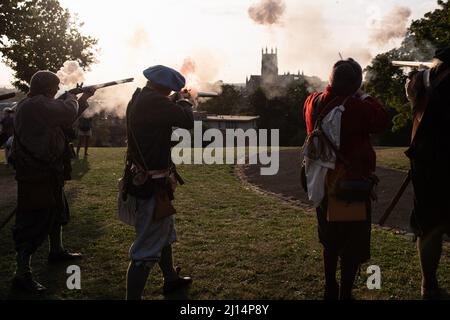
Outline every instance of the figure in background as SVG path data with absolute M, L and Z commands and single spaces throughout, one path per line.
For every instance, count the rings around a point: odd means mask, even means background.
M 91 117 L 81 116 L 78 120 L 78 127 L 77 125 L 78 133 L 78 144 L 76 154 L 77 158 L 79 157 L 79 153 L 82 146 L 84 146 L 84 157 L 88 156 L 88 153 L 89 141 L 92 136 L 92 119 Z
M 3 111 L 3 117 L 1 121 L 0 122 L 1 129 L 0 134 L 0 147 L 4 146 L 5 148 L 5 163 L 8 164 L 9 152 L 11 144 L 11 138 L 14 134 L 14 110 L 11 108 L 5 108 Z M 8 141 L 10 142 L 8 145 Z

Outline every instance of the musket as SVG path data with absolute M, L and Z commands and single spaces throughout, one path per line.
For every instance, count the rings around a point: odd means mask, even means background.
M 200 98 L 209 98 L 218 97 L 218 93 L 212 92 L 198 92 L 197 97 Z
M 75 88 L 69 90 L 68 92 L 72 94 L 79 94 L 84 92 L 87 90 L 94 89 L 96 90 L 108 87 L 126 83 L 133 82 L 135 78 L 128 78 L 126 79 L 118 80 L 90 86 L 83 86 L 83 83 L 79 84 L 77 84 Z M 75 120 L 74 123 L 80 118 L 85 110 L 83 110 L 78 116 Z M 59 99 L 64 97 L 66 93 L 65 93 L 59 97 Z
M 404 192 L 411 181 L 411 171 L 408 171 L 407 176 L 405 177 L 403 182 L 400 188 L 393 199 L 392 199 L 390 204 L 388 208 L 385 211 L 378 223 L 381 227 L 383 225 L 391 214 L 393 210 L 399 201 Z
M 132 82 L 134 81 L 134 78 L 128 78 L 126 79 L 113 81 L 95 85 L 87 86 L 83 86 L 83 83 L 79 84 L 76 85 L 76 88 L 74 88 L 68 91 L 69 93 L 76 94 L 82 93 L 87 90 L 93 89 L 97 90 L 98 89 L 104 88 L 121 84 Z
M 0 101 L 10 99 L 15 97 L 16 95 L 16 93 L 14 92 L 10 93 L 0 95 Z
M 200 92 L 202 91 L 198 92 L 197 91 L 196 98 L 211 98 L 218 97 L 219 94 L 214 92 Z M 182 90 L 181 91 L 179 94 L 187 93 L 191 93 L 192 90 L 186 88 Z
M 422 70 L 424 69 L 428 69 L 433 67 L 433 62 L 429 62 L 409 61 L 392 61 L 392 65 L 394 66 L 403 67 L 417 68 Z

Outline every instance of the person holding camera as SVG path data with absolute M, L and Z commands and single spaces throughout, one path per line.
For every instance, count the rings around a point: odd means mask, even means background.
M 380 133 L 387 129 L 390 122 L 388 114 L 378 101 L 361 91 L 362 79 L 362 69 L 356 61 L 350 58 L 335 62 L 329 80 L 329 84 L 323 93 L 315 92 L 308 97 L 303 107 L 303 117 L 306 123 L 308 137 L 305 143 L 306 176 L 308 195 L 315 200 L 318 223 L 319 240 L 323 246 L 323 252 L 325 279 L 325 290 L 324 299 L 329 300 L 346 300 L 352 298 L 352 290 L 358 267 L 370 258 L 371 216 L 371 207 L 372 187 L 377 181 L 373 176 L 376 166 L 376 156 L 371 143 L 371 134 Z M 337 265 L 340 258 L 341 276 L 339 285 L 336 278 Z
M 171 160 L 171 139 L 173 128 L 193 129 L 194 123 L 192 104 L 185 100 L 189 95 L 183 97 L 180 91 L 185 87 L 185 79 L 179 72 L 165 66 L 157 65 L 144 70 L 144 75 L 148 80 L 146 86 L 136 91 L 127 107 L 127 133 L 128 145 L 124 184 L 126 189 L 123 193 L 125 197 L 132 197 L 136 200 L 134 224 L 136 234 L 136 238 L 130 249 L 130 262 L 127 273 L 126 290 L 126 300 L 141 300 L 150 270 L 158 263 L 163 274 L 164 280 L 163 292 L 167 294 L 192 283 L 192 278 L 179 276 L 180 268 L 174 267 L 172 252 L 172 245 L 177 239 L 174 216 L 175 210 L 171 203 L 176 183 L 174 177 L 177 176 Z M 169 97 L 172 91 L 177 93 Z
M 62 242 L 62 227 L 69 222 L 69 208 L 64 192 L 64 182 L 67 178 L 67 165 L 71 163 L 67 159 L 68 145 L 64 130 L 71 127 L 77 116 L 83 112 L 88 106 L 87 100 L 94 94 L 95 89 L 86 90 L 78 100 L 75 95 L 67 93 L 60 99 L 54 99 L 59 89 L 60 80 L 55 73 L 48 71 L 39 71 L 31 77 L 28 96 L 18 103 L 14 120 L 15 134 L 12 149 L 18 187 L 16 217 L 13 233 L 15 245 L 17 266 L 13 283 L 14 288 L 31 292 L 38 292 L 45 291 L 45 287 L 33 279 L 31 268 L 31 260 L 33 255 L 48 236 L 49 240 L 49 250 L 48 263 L 56 263 L 76 259 L 82 256 L 77 253 L 70 253 L 64 249 Z

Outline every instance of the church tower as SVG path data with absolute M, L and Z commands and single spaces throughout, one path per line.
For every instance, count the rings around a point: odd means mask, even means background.
M 278 75 L 278 65 L 277 52 L 277 48 L 275 48 L 275 52 L 273 48 L 272 48 L 270 52 L 268 50 L 266 46 L 265 52 L 263 48 L 262 53 L 262 62 L 261 77 L 262 83 L 271 84 L 275 83 L 277 81 Z

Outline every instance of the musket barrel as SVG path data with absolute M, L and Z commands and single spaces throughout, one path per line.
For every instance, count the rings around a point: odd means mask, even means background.
M 433 64 L 432 62 L 427 62 L 409 61 L 392 61 L 392 65 L 400 67 L 404 67 L 419 68 L 423 67 L 430 68 L 434 65 Z
M 82 88 L 79 87 L 69 90 L 69 92 L 79 92 L 78 90 L 88 89 L 93 88 L 97 90 L 103 88 L 117 85 L 126 83 L 133 82 L 134 80 L 134 78 L 128 78 L 126 79 L 118 80 L 104 83 L 95 85 L 80 87 Z
M 108 87 L 125 83 L 133 82 L 134 80 L 134 78 L 130 78 L 126 79 L 120 80 L 108 82 L 96 85 L 88 86 L 89 88 L 93 88 L 98 89 Z
M 218 97 L 218 93 L 212 92 L 198 92 L 197 97 L 200 98 L 209 98 Z
M 0 95 L 0 101 L 3 100 L 5 100 L 13 98 L 16 96 L 16 93 L 14 92 L 10 93 Z

